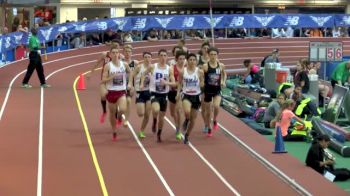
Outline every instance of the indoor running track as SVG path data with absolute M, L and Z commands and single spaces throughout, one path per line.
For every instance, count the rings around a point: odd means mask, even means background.
M 19 88 L 27 65 L 27 60 L 16 62 L 0 69 L 0 99 L 1 103 L 0 118 L 0 150 L 1 154 L 0 171 L 2 175 L 0 182 L 0 195 L 262 195 L 281 194 L 285 195 L 310 194 L 321 195 L 330 194 L 343 195 L 347 194 L 287 154 L 281 155 L 272 155 L 273 144 L 251 130 L 238 120 L 222 110 L 219 117 L 221 129 L 215 132 L 213 138 L 207 138 L 201 131 L 203 123 L 199 115 L 195 129 L 190 139 L 191 145 L 185 145 L 175 140 L 175 132 L 170 115 L 167 115 L 163 133 L 164 142 L 159 144 L 151 131 L 149 122 L 145 140 L 139 141 L 135 134 L 139 129 L 141 123 L 136 114 L 136 110 L 132 106 L 129 126 L 120 128 L 118 142 L 111 142 L 111 131 L 108 121 L 103 124 L 99 123 L 100 108 L 98 87 L 99 77 L 98 72 L 89 80 L 85 80 L 88 90 L 76 91 L 74 85 L 79 75 L 89 70 L 101 52 L 108 49 L 101 46 L 68 51 L 49 55 L 49 60 L 45 64 L 45 74 L 53 88 L 45 89 L 38 88 L 37 75 L 33 74 L 31 81 L 34 87 L 30 89 Z M 175 42 L 155 42 L 150 48 L 149 43 L 135 43 L 134 57 L 140 60 L 140 54 L 145 50 L 156 52 L 160 47 L 171 48 Z M 234 52 L 228 50 L 236 46 L 228 45 L 228 41 L 218 41 L 217 46 L 234 56 Z M 198 50 L 200 42 L 189 42 L 188 47 L 192 50 Z M 223 56 L 223 60 L 229 67 L 232 59 Z M 248 152 L 242 145 L 247 145 L 252 152 Z M 248 51 L 241 61 L 249 55 Z M 237 40 L 229 40 L 236 44 Z M 326 190 L 318 190 L 320 186 Z M 272 40 L 257 40 L 261 42 Z M 236 45 L 241 47 L 244 43 Z M 255 159 L 259 156 L 260 160 Z

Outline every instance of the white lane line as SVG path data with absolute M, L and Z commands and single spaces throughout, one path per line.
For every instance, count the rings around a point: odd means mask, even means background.
M 41 90 L 42 92 L 40 114 L 40 119 L 39 148 L 39 152 L 38 173 L 37 196 L 41 196 L 42 178 L 42 154 L 43 150 L 42 141 L 43 130 L 42 132 L 43 122 L 42 118 L 43 116 L 43 87 Z M 133 128 L 129 122 L 128 124 L 129 128 L 138 144 L 145 155 L 150 164 L 158 176 L 164 186 L 170 195 L 173 196 L 175 195 L 166 181 L 156 165 L 149 154 L 144 147 L 138 138 Z M 74 64 L 57 70 L 48 75 L 46 79 L 48 79 L 55 74 L 66 69 L 68 69 L 77 66 L 89 63 L 96 62 L 96 60 L 91 60 L 93 61 L 90 61 Z
M 219 123 L 218 122 L 219 127 L 226 133 L 230 136 L 244 148 L 250 153 L 266 167 L 274 172 L 281 178 L 291 185 L 293 188 L 307 196 L 311 196 L 312 194 L 309 192 L 299 184 L 293 179 L 292 179 L 274 165 L 259 154 L 236 136 L 234 135 L 223 126 Z
M 42 184 L 43 164 L 43 127 L 44 121 L 43 117 L 44 105 L 44 88 L 41 88 L 40 105 L 39 131 L 38 148 L 38 162 L 37 181 L 37 196 L 41 196 L 42 194 Z M 71 65 L 66 67 L 64 67 L 53 72 L 51 74 L 46 77 L 46 79 L 48 79 L 55 74 L 66 69 L 68 69 L 77 66 L 89 63 L 96 62 L 96 60 L 91 60 L 93 61 L 88 61 Z
M 140 140 L 139 139 L 133 128 L 130 123 L 129 121 L 128 123 L 127 123 L 130 130 L 133 135 L 133 136 L 137 142 L 137 143 L 141 149 L 148 161 L 156 173 L 162 183 L 168 192 L 170 196 L 175 196 L 174 192 L 172 190 L 168 184 L 158 168 L 147 151 L 144 147 Z M 125 116 L 122 117 L 125 119 Z
M 199 157 L 216 175 L 226 186 L 231 192 L 238 196 L 240 196 L 240 193 L 224 178 L 218 171 L 203 155 L 189 142 L 189 144 L 188 144 L 191 148 Z M 174 124 L 166 117 L 163 118 L 172 126 L 175 131 L 176 129 L 176 128 Z M 182 137 L 184 137 L 183 134 Z
M 41 196 L 42 194 L 42 177 L 43 153 L 43 114 L 44 96 L 44 91 L 42 87 L 41 90 L 41 94 L 40 98 L 41 102 L 40 103 L 40 117 L 39 132 L 38 151 L 38 165 L 37 182 L 37 196 Z

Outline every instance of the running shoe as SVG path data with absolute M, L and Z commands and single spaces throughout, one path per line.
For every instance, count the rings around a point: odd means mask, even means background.
M 31 88 L 33 87 L 29 84 L 22 84 L 21 87 L 24 88 Z
M 177 140 L 181 140 L 182 136 L 180 131 L 177 131 L 176 134 L 176 138 Z
M 100 123 L 104 123 L 106 116 L 107 113 L 102 113 L 100 117 Z
M 144 131 L 140 131 L 138 135 L 140 136 L 138 137 L 142 139 L 146 137 L 144 133 Z
M 208 129 L 207 137 L 212 137 L 213 135 L 211 129 Z
M 218 130 L 218 124 L 215 120 L 213 123 L 213 128 L 214 130 Z
M 117 119 L 116 126 L 121 126 L 123 121 L 121 120 L 123 119 Z
M 125 120 L 123 124 L 124 127 L 128 127 L 128 120 Z
M 112 141 L 116 141 L 117 139 L 117 133 L 115 132 L 113 132 Z
M 188 134 L 185 134 L 184 140 L 184 144 L 188 144 L 189 140 L 188 142 Z
M 203 133 L 207 133 L 208 131 L 208 126 L 207 128 L 206 126 L 202 129 Z
M 41 87 L 44 88 L 50 88 L 52 86 L 48 84 L 42 84 Z

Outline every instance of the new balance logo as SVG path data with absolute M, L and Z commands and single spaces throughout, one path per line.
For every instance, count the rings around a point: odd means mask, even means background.
M 185 17 L 184 21 L 183 22 L 182 27 L 189 28 L 193 27 L 195 19 L 194 17 Z
M 137 18 L 137 19 L 133 28 L 134 29 L 144 29 L 146 25 L 147 19 L 148 18 Z
M 98 30 L 104 31 L 107 30 L 108 26 L 107 22 L 98 22 L 97 25 Z
M 330 20 L 332 16 L 323 17 L 319 17 L 311 16 L 310 17 L 314 22 L 318 24 L 318 26 L 324 26 L 324 24 Z
M 298 16 L 289 16 L 288 15 L 287 20 L 285 24 L 287 26 L 295 26 L 299 24 L 299 21 L 300 17 Z
M 213 17 L 212 19 L 208 17 L 204 17 L 209 24 L 212 24 L 213 27 L 216 27 L 218 23 L 220 23 L 223 17 L 223 16 L 219 17 Z
M 273 20 L 275 16 L 263 17 L 254 16 L 259 23 L 263 26 L 265 27 L 269 25 L 272 20 Z
M 242 26 L 244 22 L 244 17 L 233 17 L 231 22 L 229 26 L 229 27 L 233 27 Z
M 167 28 L 168 24 L 170 23 L 173 18 L 174 17 L 169 17 L 171 18 L 155 18 L 160 25 L 164 28 Z

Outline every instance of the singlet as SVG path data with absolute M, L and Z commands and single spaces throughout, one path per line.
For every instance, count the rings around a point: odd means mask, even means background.
M 208 63 L 208 69 L 206 73 L 205 74 L 205 91 L 208 92 L 216 93 L 221 90 L 221 69 L 219 64 L 217 61 L 217 65 L 216 68 L 213 68 L 211 67 L 209 61 Z
M 208 62 L 203 61 L 202 56 L 201 54 L 198 59 L 197 67 L 200 67 L 200 69 L 203 65 L 207 63 Z
M 154 63 L 154 69 L 150 79 L 150 91 L 153 92 L 161 94 L 165 94 L 169 92 L 169 86 L 167 85 L 161 85 L 160 80 L 161 82 L 161 79 L 168 81 L 169 81 L 169 66 L 166 64 L 164 69 L 159 68 L 159 66 L 157 62 L 155 65 Z
M 121 61 L 118 62 L 120 63 L 119 67 L 113 64 L 112 60 L 111 62 L 108 63 L 109 69 L 109 75 L 112 75 L 116 73 L 118 74 L 110 81 L 106 84 L 107 89 L 113 91 L 121 91 L 126 90 L 126 70 L 123 62 Z
M 173 66 L 174 74 L 173 72 L 175 80 L 177 82 L 178 82 L 179 72 L 179 71 L 176 64 L 174 64 Z M 177 89 L 177 87 L 171 87 L 171 91 L 176 91 Z
M 131 73 L 134 71 L 135 67 L 135 61 L 133 60 L 127 65 L 129 65 L 130 71 L 131 72 L 129 73 L 126 74 L 126 79 L 128 85 L 129 80 L 129 76 L 130 74 Z M 125 63 L 128 63 L 124 61 L 122 61 Z M 134 82 L 133 83 L 134 85 Z
M 198 95 L 201 93 L 199 76 L 198 71 L 198 69 L 200 68 L 196 67 L 194 72 L 190 74 L 188 73 L 187 68 L 187 67 L 184 68 L 183 77 L 183 82 L 182 91 L 184 94 L 191 95 Z
M 102 81 L 105 66 L 110 62 L 112 61 L 112 57 L 111 59 L 110 54 L 111 53 L 107 52 L 105 57 L 104 58 L 104 59 L 102 67 L 101 75 L 101 79 Z
M 140 87 L 141 83 L 141 78 L 142 74 L 146 71 L 146 69 L 144 65 L 144 64 L 139 65 L 141 66 L 139 71 L 137 75 L 134 78 L 134 86 L 136 91 L 141 91 Z M 146 91 L 149 90 L 150 80 L 150 74 L 146 74 L 148 75 L 145 75 L 144 82 L 144 86 L 142 90 L 142 91 Z

